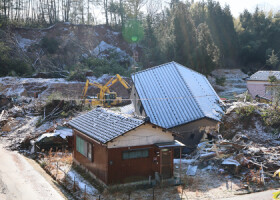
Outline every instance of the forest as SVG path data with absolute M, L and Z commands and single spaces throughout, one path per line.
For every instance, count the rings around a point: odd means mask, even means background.
M 179 63 L 207 75 L 213 70 L 219 68 L 239 68 L 248 74 L 261 69 L 266 70 L 279 70 L 280 42 L 280 12 L 266 12 L 256 7 L 254 13 L 244 10 L 237 18 L 233 17 L 229 6 L 221 6 L 219 2 L 212 0 L 196 2 L 187 0 L 187 1 L 172 0 L 164 6 L 161 0 L 37 0 L 0 0 L 0 37 L 2 32 L 12 27 L 40 28 L 45 27 L 61 22 L 69 22 L 74 24 L 99 25 L 98 17 L 104 18 L 104 23 L 116 31 L 124 33 L 123 29 L 128 22 L 135 20 L 139 23 L 143 30 L 139 31 L 137 39 L 133 40 L 128 39 L 127 42 L 136 43 L 142 50 L 138 63 L 143 69 L 174 60 Z M 34 71 L 29 63 L 20 58 L 12 59 L 9 46 L 0 38 L 0 66 L 2 70 L 1 76 L 8 75 L 12 69 L 19 75 L 25 75 Z M 101 14 L 95 13 L 98 7 Z M 20 62 L 22 67 L 18 67 Z

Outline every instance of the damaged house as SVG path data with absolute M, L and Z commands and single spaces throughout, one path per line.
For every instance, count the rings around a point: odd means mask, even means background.
M 204 130 L 215 128 L 219 123 L 223 113 L 220 99 L 205 76 L 197 72 L 175 62 L 171 62 L 132 74 L 132 79 L 134 83 L 131 94 L 131 98 L 137 115 L 148 117 L 150 118 L 151 123 L 172 131 L 178 133 L 176 137 L 188 147 L 193 148 L 198 144 L 204 133 Z
M 173 177 L 173 148 L 185 146 L 174 139 L 172 132 L 151 123 L 143 118 L 138 118 L 117 114 L 102 108 L 97 108 L 70 121 L 69 124 L 73 129 L 74 137 L 74 144 L 73 153 L 74 161 L 87 169 L 89 173 L 103 184 L 108 185 L 142 181 L 148 181 L 157 178 L 167 179 Z
M 252 97 L 253 99 L 258 98 L 261 100 L 268 100 L 268 101 L 272 100 L 272 98 L 275 92 L 279 92 L 279 91 L 280 71 L 257 71 L 257 72 L 250 76 L 250 77 L 247 81 L 247 88 L 249 93 Z M 275 78 L 274 82 L 273 84 L 273 80 L 269 80 L 272 78 Z

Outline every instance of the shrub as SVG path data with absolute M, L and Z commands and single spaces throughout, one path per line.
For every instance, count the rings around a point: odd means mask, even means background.
M 82 69 L 78 69 L 74 71 L 71 71 L 68 77 L 67 78 L 68 81 L 77 81 L 86 82 L 86 72 Z
M 251 105 L 249 106 L 239 107 L 235 110 L 237 114 L 238 114 L 241 119 L 252 117 L 252 116 L 255 112 L 256 111 L 256 107 Z
M 224 77 L 219 77 L 221 78 L 216 77 L 216 84 L 222 86 L 226 85 L 225 84 L 226 78 Z
M 12 53 L 12 49 L 2 42 L 0 42 L 0 68 L 1 68 L 0 72 L 0 76 L 5 76 L 10 75 L 15 76 L 19 75 L 20 76 L 24 76 L 32 74 L 33 70 L 31 66 L 32 65 L 30 65 L 20 58 L 18 58 L 14 55 Z
M 272 126 L 270 127 L 275 128 L 279 129 L 280 127 L 280 108 L 272 109 L 274 108 L 270 108 L 263 110 L 261 113 L 262 119 L 265 125 L 268 126 Z
M 41 47 L 47 50 L 48 53 L 52 54 L 56 53 L 57 49 L 58 49 L 59 43 L 55 38 L 51 38 L 45 37 L 41 40 Z

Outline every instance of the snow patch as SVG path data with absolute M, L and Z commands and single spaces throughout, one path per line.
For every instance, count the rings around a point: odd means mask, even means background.
M 98 194 L 98 190 L 95 188 L 87 181 L 81 176 L 73 169 L 69 170 L 67 174 L 74 182 L 74 178 L 78 186 L 81 190 L 84 190 L 86 186 L 86 192 L 91 195 L 95 195 Z
M 22 38 L 19 34 L 17 37 L 18 44 L 20 48 L 24 51 L 26 51 L 28 47 L 32 45 L 34 43 L 36 43 L 36 40 L 31 40 L 26 38 Z
M 101 41 L 99 45 L 95 48 L 91 52 L 92 55 L 97 56 L 102 58 L 107 57 L 107 53 L 106 55 L 105 51 L 112 50 L 116 51 L 120 56 L 120 60 L 123 60 L 128 59 L 126 58 L 130 56 L 124 51 L 119 48 L 107 43 L 103 41 Z
M 55 130 L 55 132 L 53 133 L 47 133 L 43 134 L 38 138 L 37 138 L 36 142 L 38 142 L 47 137 L 52 137 L 59 136 L 64 139 L 67 139 L 65 138 L 73 135 L 72 129 L 66 128 L 62 128 L 64 129 Z
M 130 104 L 122 107 L 120 107 L 121 113 L 132 115 L 135 111 L 133 104 Z
M 191 164 L 195 162 L 195 159 L 181 159 L 181 163 L 184 164 Z M 180 164 L 180 159 L 173 159 L 174 164 Z

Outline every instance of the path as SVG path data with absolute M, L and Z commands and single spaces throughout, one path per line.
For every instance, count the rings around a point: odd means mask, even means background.
M 57 190 L 52 186 L 51 181 L 43 177 L 42 172 L 39 173 L 23 156 L 16 152 L 6 151 L 0 144 L 0 199 L 3 200 L 62 200 L 66 199 L 61 192 Z
M 245 195 L 241 195 L 234 197 L 222 199 L 220 200 L 273 200 L 273 193 L 280 190 L 280 189 L 276 190 L 269 190 L 261 192 L 254 193 Z

